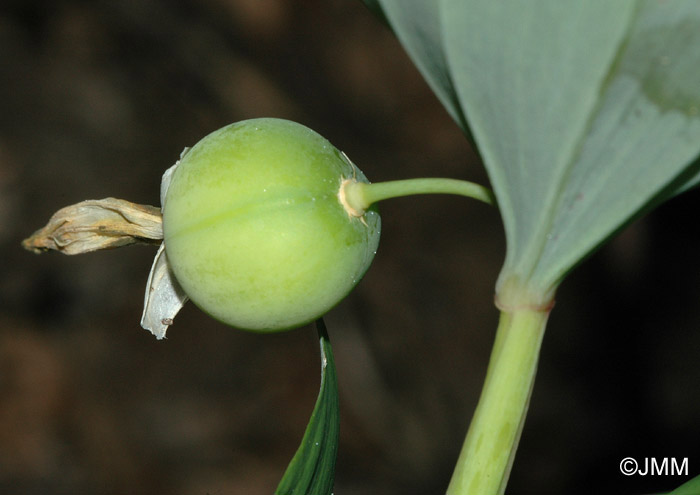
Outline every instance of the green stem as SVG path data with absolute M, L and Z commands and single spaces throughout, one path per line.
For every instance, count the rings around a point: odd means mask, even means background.
M 524 423 L 535 377 L 539 353 L 549 311 L 528 308 L 502 311 L 483 390 L 446 495 L 500 495 L 504 493 Z
M 443 178 L 419 178 L 373 183 L 359 182 L 353 179 L 347 179 L 341 185 L 339 197 L 349 213 L 355 216 L 361 216 L 372 204 L 385 199 L 420 194 L 454 194 L 473 198 L 493 205 L 495 201 L 490 190 L 480 185 L 468 181 Z

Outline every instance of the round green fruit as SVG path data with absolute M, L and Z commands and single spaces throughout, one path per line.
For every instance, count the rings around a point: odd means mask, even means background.
M 194 303 L 214 318 L 238 328 L 257 331 L 276 331 L 298 327 L 322 316 L 348 294 L 369 267 L 378 246 L 380 231 L 380 216 L 373 207 L 359 217 L 347 212 L 339 197 L 340 184 L 347 179 L 367 182 L 362 172 L 324 138 L 306 127 L 290 121 L 266 118 L 243 121 L 222 128 L 205 137 L 183 156 L 171 179 L 163 205 L 163 220 L 165 251 L 175 277 Z

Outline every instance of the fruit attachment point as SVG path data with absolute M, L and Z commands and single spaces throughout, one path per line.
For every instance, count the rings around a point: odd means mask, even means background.
M 364 200 L 363 189 L 364 183 L 360 182 L 353 178 L 350 179 L 342 179 L 338 193 L 338 199 L 345 210 L 350 217 L 362 218 L 370 205 Z

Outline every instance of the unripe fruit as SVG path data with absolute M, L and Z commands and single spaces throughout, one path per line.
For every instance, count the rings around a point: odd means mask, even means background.
M 320 317 L 346 296 L 367 270 L 377 249 L 380 231 L 380 216 L 372 207 L 361 218 L 350 215 L 338 199 L 341 181 L 350 178 L 366 182 L 364 175 L 324 138 L 302 125 L 279 119 L 253 119 L 226 126 L 205 137 L 183 156 L 172 177 L 163 206 L 163 224 L 166 255 L 177 280 L 195 304 L 218 320 L 238 328 L 259 331 L 275 331 L 297 327 Z

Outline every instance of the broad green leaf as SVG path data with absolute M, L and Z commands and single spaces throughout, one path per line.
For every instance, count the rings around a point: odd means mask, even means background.
M 440 2 L 433 0 L 373 0 L 380 5 L 396 35 L 415 64 L 450 115 L 458 124 L 461 128 L 467 131 L 467 125 L 444 57 L 442 42 L 442 30 L 440 14 Z
M 323 320 L 319 319 L 316 324 L 320 341 L 321 363 L 321 382 L 319 395 L 301 444 L 289 465 L 275 493 L 277 495 L 332 495 L 339 434 L 339 403 L 336 371 L 331 346 Z
M 531 302 L 546 302 L 566 272 L 642 209 L 684 188 L 676 182 L 700 150 L 700 2 L 693 0 L 667 2 L 630 0 L 573 2 L 557 0 L 520 1 L 444 0 L 440 3 L 444 47 L 449 73 L 490 176 L 502 214 L 507 237 L 507 256 L 499 284 L 525 285 Z
M 579 153 L 569 166 L 568 178 L 561 186 L 555 214 L 537 269 L 540 281 L 557 281 L 584 256 L 650 202 L 655 204 L 676 193 L 665 189 L 688 167 L 700 150 L 700 2 L 689 0 L 664 3 L 655 1 L 642 2 L 626 41 L 611 71 Z
M 676 194 L 680 194 L 689 190 L 699 185 L 700 183 L 700 159 L 696 159 L 694 163 L 685 170 L 683 174 L 676 179 L 676 184 L 672 185 L 669 191 Z
M 668 494 L 669 495 L 700 495 L 700 476 L 697 476 L 679 487 Z
M 455 84 L 496 194 L 506 230 L 508 250 L 504 273 L 530 282 L 538 259 L 551 231 L 552 218 L 556 213 L 556 203 L 587 128 L 609 69 L 626 34 L 634 9 L 634 2 L 597 0 L 582 2 L 551 0 L 524 2 L 518 0 L 482 1 L 447 0 L 442 3 L 446 51 Z
M 661 2 L 654 0 L 589 0 L 585 2 L 554 0 L 433 0 L 374 0 L 381 5 L 395 33 L 451 115 L 467 131 L 466 119 L 486 165 L 501 211 L 507 238 L 507 256 L 498 286 L 525 286 L 532 302 L 548 300 L 565 274 L 601 243 L 635 217 L 659 203 L 700 183 L 700 162 L 690 165 L 700 150 L 700 1 L 688 0 Z

